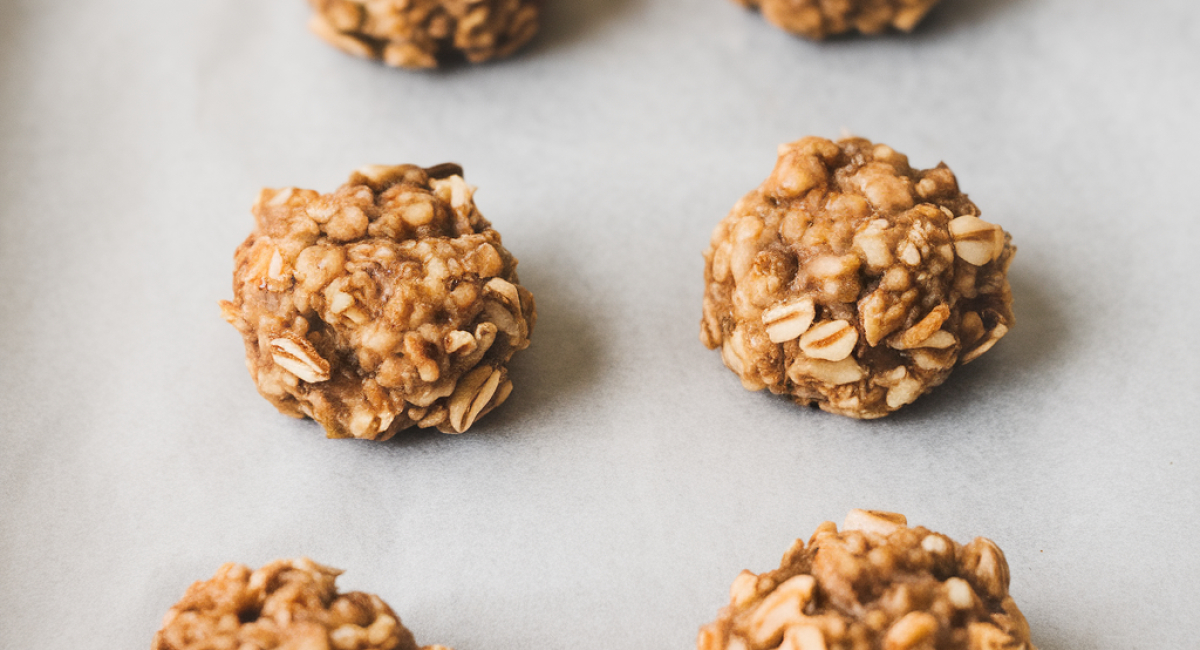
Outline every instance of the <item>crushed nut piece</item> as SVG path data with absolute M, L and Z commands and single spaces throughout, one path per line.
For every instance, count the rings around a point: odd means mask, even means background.
M 410 68 L 431 68 L 460 56 L 473 63 L 510 56 L 533 37 L 538 28 L 540 0 L 309 0 L 316 12 L 309 23 L 312 31 L 332 45 L 352 55 L 379 60 L 391 66 Z
M 275 561 L 255 571 L 234 562 L 223 565 L 212 579 L 192 584 L 181 601 L 169 610 L 152 642 L 152 650 L 272 650 L 276 649 L 367 650 L 419 650 L 412 633 L 404 626 L 391 608 L 377 596 L 360 592 L 338 594 L 334 581 L 341 571 L 320 565 L 306 558 Z M 420 650 L 447 650 L 440 646 L 426 646 Z
M 505 400 L 512 388 L 505 366 L 515 352 L 527 347 L 536 316 L 532 294 L 517 282 L 515 258 L 501 245 L 500 236 L 480 214 L 457 165 L 423 169 L 413 166 L 369 166 L 351 175 L 350 181 L 330 195 L 299 189 L 264 190 L 253 210 L 258 227 L 237 250 L 233 302 L 221 301 L 222 316 L 243 334 L 251 374 L 261 394 L 287 415 L 310 417 L 324 426 L 329 436 L 386 440 L 408 426 L 437 427 L 446 433 L 460 433 Z
M 831 521 L 820 525 L 807 544 L 798 539 L 784 556 L 779 569 L 758 575 L 745 570 L 735 579 L 728 603 L 716 620 L 700 629 L 697 650 L 1000 650 L 1034 650 L 1027 623 L 1008 592 L 1008 567 L 1003 555 L 992 541 L 980 537 L 965 546 L 922 527 L 909 528 L 902 514 L 856 510 L 850 512 L 841 533 Z
M 976 266 L 983 266 L 1002 253 L 1004 248 L 1004 232 L 998 227 L 974 216 L 966 215 L 950 220 L 948 227 L 953 239 L 955 250 L 960 257 Z
M 892 27 L 907 32 L 913 29 L 940 0 L 845 0 L 834 2 L 823 0 L 733 0 L 742 6 L 760 10 L 768 21 L 789 32 L 812 39 L 822 39 L 828 36 L 854 31 L 866 34 L 878 34 Z
M 911 168 L 905 156 L 888 147 L 854 137 L 836 142 L 811 137 L 781 147 L 775 170 L 761 186 L 743 198 L 716 228 L 705 256 L 705 295 L 700 340 L 711 349 L 721 348 L 723 360 L 749 390 L 768 388 L 803 405 L 814 404 L 827 411 L 858 418 L 878 418 L 896 410 L 943 382 L 957 363 L 967 363 L 990 349 L 1014 324 L 1007 270 L 1015 251 L 1006 232 L 978 217 L 979 210 L 959 189 L 953 173 L 943 164 L 927 171 Z

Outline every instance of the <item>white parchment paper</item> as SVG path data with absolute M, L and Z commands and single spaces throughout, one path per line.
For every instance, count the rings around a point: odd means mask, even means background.
M 511 61 L 425 74 L 397 71 L 342 55 L 307 33 L 302 0 L 0 0 L 0 649 L 147 648 L 161 617 L 192 581 L 209 578 L 221 563 L 303 555 L 346 570 L 339 586 L 381 594 L 423 641 L 465 650 L 691 648 L 697 628 L 716 616 L 738 571 L 772 569 L 793 539 L 857 506 L 892 510 L 963 541 L 982 534 L 999 542 L 1012 566 L 1012 590 L 1043 650 L 1191 647 L 1199 631 L 1200 288 L 1196 152 L 1200 150 L 1200 9 L 1193 1 L 946 0 L 913 35 L 806 43 L 725 0 L 547 0 L 545 27 L 533 46 Z M 844 130 L 890 144 L 923 168 L 946 160 L 987 219 L 1009 229 L 1019 250 L 1011 273 L 1018 325 L 996 348 L 911 407 L 883 421 L 855 422 L 747 391 L 698 340 L 703 249 L 714 224 L 772 169 L 777 144 L 811 134 L 836 137 Z M 364 163 L 463 163 L 481 209 L 520 260 L 520 276 L 538 300 L 534 345 L 511 366 L 516 389 L 508 403 L 462 437 L 417 431 L 386 444 L 325 440 L 318 426 L 278 415 L 251 387 L 238 334 L 218 317 L 217 300 L 229 297 L 233 250 L 253 225 L 248 211 L 259 187 L 292 185 L 330 191 Z

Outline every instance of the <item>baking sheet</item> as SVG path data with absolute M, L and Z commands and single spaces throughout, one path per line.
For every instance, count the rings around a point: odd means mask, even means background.
M 381 594 L 422 641 L 468 650 L 528 648 L 686 648 L 722 605 L 737 571 L 773 569 L 792 540 L 857 506 L 892 510 L 963 541 L 982 534 L 999 542 L 1012 566 L 1012 590 L 1042 649 L 1187 647 L 1197 636 L 1200 389 L 1195 152 L 1200 150 L 1200 8 L 1186 0 L 1140 3 L 1058 0 L 946 0 L 913 35 L 810 43 L 780 33 L 754 14 L 722 0 L 548 0 L 544 30 L 532 47 L 508 62 L 429 73 L 396 71 L 341 55 L 305 32 L 307 9 L 300 0 L 7 0 L 0 4 L 0 648 L 146 648 L 162 616 L 190 584 L 231 560 L 253 565 L 300 554 L 346 570 L 338 585 Z M 986 217 L 1010 230 L 1019 249 L 1011 274 L 1019 324 L 996 348 L 908 409 L 883 421 L 855 422 L 747 392 L 697 340 L 703 248 L 715 223 L 772 169 L 776 144 L 812 134 L 834 137 L 846 131 L 888 143 L 925 168 L 946 160 Z M 256 394 L 243 367 L 241 341 L 215 307 L 229 292 L 232 251 L 252 226 L 249 209 L 259 187 L 295 185 L 329 191 L 362 163 L 463 163 L 482 211 L 500 230 L 539 306 L 533 346 L 511 365 L 516 389 L 508 403 L 461 437 L 412 431 L 387 444 L 325 440 L 317 425 L 282 417 Z

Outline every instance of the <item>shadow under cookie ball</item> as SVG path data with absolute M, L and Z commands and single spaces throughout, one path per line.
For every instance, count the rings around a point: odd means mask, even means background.
M 233 562 L 223 565 L 212 579 L 193 583 L 179 602 L 169 610 L 152 642 L 153 650 L 449 650 L 441 646 L 428 646 L 419 649 L 412 633 L 403 625 L 390 607 L 377 596 L 360 592 L 338 594 L 334 583 L 341 571 L 320 565 L 306 558 L 273 561 L 257 571 Z
M 855 31 L 865 34 L 877 34 L 892 28 L 907 32 L 913 29 L 940 0 L 733 0 L 742 6 L 759 9 L 769 22 L 791 33 L 813 39 L 821 39 L 834 35 Z
M 833 522 L 821 523 L 807 544 L 798 538 L 784 556 L 778 569 L 758 575 L 743 570 L 731 587 L 729 604 L 721 610 L 717 620 L 701 628 L 696 645 L 700 650 L 1034 650 L 1027 622 L 1009 593 L 1009 566 L 997 544 L 981 536 L 964 545 L 923 527 L 908 528 L 904 515 L 876 511 L 851 510 L 840 533 Z
M 946 380 L 956 364 L 970 362 L 991 348 L 1015 323 L 1007 271 L 1015 251 L 1005 230 L 980 218 L 980 210 L 959 189 L 955 175 L 943 164 L 927 171 L 910 168 L 907 158 L 885 145 L 854 137 L 838 141 L 809 137 L 781 147 L 775 170 L 760 187 L 744 197 L 715 229 L 705 254 L 705 290 L 700 340 L 711 349 L 720 349 L 725 365 L 735 372 L 748 390 L 767 389 L 790 397 L 797 403 L 856 418 L 878 418 L 895 411 Z
M 534 37 L 539 25 L 540 0 L 309 0 L 316 13 L 310 21 L 310 29 L 327 42 L 352 55 L 382 61 L 391 66 L 409 68 L 432 68 L 459 58 L 474 63 L 510 56 Z
M 329 195 L 295 188 L 263 190 L 253 210 L 258 226 L 235 252 L 234 301 L 221 301 L 222 316 L 243 335 L 249 371 L 260 393 L 286 415 L 316 419 L 332 438 L 388 439 L 409 426 L 435 427 L 446 433 L 462 433 L 486 413 L 503 403 L 512 389 L 505 366 L 515 352 L 527 348 L 536 317 L 533 295 L 517 281 L 516 261 L 475 206 L 472 187 L 466 184 L 458 165 L 448 164 L 426 169 L 410 165 L 365 167 L 353 173 L 348 182 Z

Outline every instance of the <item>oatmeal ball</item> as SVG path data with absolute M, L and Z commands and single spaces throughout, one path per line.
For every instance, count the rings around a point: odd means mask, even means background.
M 715 621 L 700 629 L 697 650 L 1032 650 L 1028 624 L 1009 594 L 1009 569 L 1004 555 L 993 541 L 980 537 L 964 545 L 922 527 L 909 528 L 903 515 L 874 511 L 852 510 L 847 517 L 841 533 L 832 521 L 821 524 L 807 544 L 798 538 L 784 556 L 779 569 L 758 575 L 744 570 L 732 584 L 729 603 Z
M 1015 324 L 1007 270 L 1015 251 L 1005 230 L 980 218 L 980 210 L 959 190 L 954 174 L 943 164 L 926 171 L 911 168 L 905 155 L 856 137 L 835 142 L 811 136 L 782 147 L 774 172 L 760 187 L 743 198 L 715 230 L 705 256 L 705 291 L 700 340 L 711 349 L 720 348 L 723 360 L 749 390 L 769 389 L 802 405 L 814 404 L 827 411 L 856 418 L 878 418 L 902 407 L 945 380 L 956 363 L 969 363 L 991 348 Z
M 349 54 L 382 61 L 388 65 L 407 68 L 433 68 L 444 62 L 463 58 L 473 63 L 509 56 L 534 37 L 538 28 L 540 0 L 309 0 L 316 12 L 310 22 L 310 28 L 324 40 Z
M 152 643 L 152 650 L 372 650 L 419 650 L 414 638 L 389 606 L 376 596 L 359 592 L 339 594 L 334 583 L 341 571 L 320 565 L 306 558 L 290 560 L 277 560 L 255 571 L 234 562 L 223 565 L 211 580 L 191 584 L 181 601 L 169 610 Z M 449 650 L 441 646 L 426 646 L 421 650 Z
M 881 33 L 890 27 L 910 32 L 939 0 L 733 0 L 742 6 L 760 9 L 768 21 L 789 32 L 812 39 L 822 39 L 828 36 L 854 31 L 869 34 Z
M 329 195 L 295 188 L 262 191 L 253 211 L 258 226 L 235 252 L 234 301 L 221 301 L 222 316 L 244 336 L 248 367 L 260 393 L 286 415 L 312 418 L 324 426 L 329 437 L 385 440 L 412 424 L 459 434 L 507 398 L 512 387 L 505 365 L 516 351 L 527 347 L 536 316 L 532 294 L 518 283 L 515 260 L 473 203 L 473 188 L 465 183 L 458 165 L 448 164 L 426 169 L 410 165 L 365 167 L 353 173 L 348 182 Z

